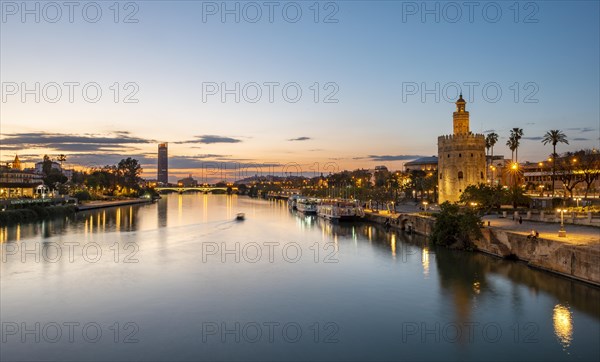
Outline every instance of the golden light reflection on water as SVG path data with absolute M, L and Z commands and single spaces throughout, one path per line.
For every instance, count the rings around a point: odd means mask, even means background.
M 391 245 L 392 255 L 395 260 L 396 257 L 396 237 L 395 233 L 392 233 L 391 236 Z
M 560 343 L 562 344 L 563 348 L 569 347 L 572 340 L 573 330 L 572 314 L 568 308 L 558 303 L 554 308 L 553 313 L 553 319 L 554 331 Z
M 121 208 L 117 208 L 116 213 L 116 230 L 117 232 L 120 231 L 121 221 Z
M 480 294 L 481 291 L 480 288 L 481 287 L 480 282 L 477 281 L 473 283 L 473 292 L 476 294 Z
M 0 243 L 2 243 L 7 242 L 8 238 L 8 227 L 3 227 L 5 228 L 0 229 Z
M 430 276 L 429 275 L 429 249 L 426 247 L 425 246 L 422 250 L 422 260 L 423 272 L 426 277 Z

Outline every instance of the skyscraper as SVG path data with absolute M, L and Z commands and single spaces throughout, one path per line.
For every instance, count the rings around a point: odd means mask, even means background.
M 157 172 L 157 181 L 160 183 L 168 184 L 168 143 L 160 143 L 158 146 Z

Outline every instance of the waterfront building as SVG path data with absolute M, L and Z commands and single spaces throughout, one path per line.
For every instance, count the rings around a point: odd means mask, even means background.
M 473 134 L 469 128 L 469 113 L 466 109 L 466 103 L 461 94 L 456 103 L 457 108 L 453 115 L 453 134 L 438 136 L 438 179 L 439 203 L 448 202 L 457 202 L 461 194 L 467 186 L 486 182 L 486 169 L 485 138 L 484 134 Z
M 157 179 L 158 183 L 164 184 L 168 184 L 169 180 L 168 179 L 168 143 L 160 143 L 158 146 L 157 170 Z
M 24 171 L 14 167 L 14 162 L 13 165 L 13 169 L 5 166 L 0 166 L 0 198 L 12 198 L 33 197 L 36 195 L 36 191 L 38 187 L 43 185 L 43 176 L 37 172 L 31 171 Z
M 428 171 L 433 171 L 437 170 L 438 166 L 438 156 L 432 156 L 430 157 L 424 157 L 413 160 L 404 164 L 405 170 L 407 172 L 414 171 L 418 170 L 427 172 Z

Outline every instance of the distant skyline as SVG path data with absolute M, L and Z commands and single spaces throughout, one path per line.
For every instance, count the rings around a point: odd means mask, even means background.
M 552 150 L 539 142 L 548 129 L 561 129 L 567 135 L 570 145 L 560 145 L 557 152 L 600 147 L 600 65 L 599 3 L 595 1 L 521 2 L 517 10 L 512 2 L 478 2 L 472 13 L 459 2 L 461 16 L 446 2 L 339 1 L 320 3 L 318 14 L 313 1 L 277 2 L 270 22 L 268 8 L 262 8 L 260 18 L 252 2 L 226 2 L 234 11 L 221 19 L 220 2 L 178 1 L 121 2 L 118 15 L 111 6 L 114 2 L 98 2 L 102 15 L 94 22 L 92 8 L 84 18 L 78 6 L 70 23 L 67 8 L 53 24 L 56 9 L 40 7 L 39 20 L 3 3 L 0 24 L 0 79 L 3 87 L 0 114 L 0 162 L 11 162 L 17 152 L 24 163 L 37 161 L 44 155 L 67 154 L 67 167 L 75 165 L 86 167 L 114 164 L 127 155 L 141 160 L 146 178 L 156 178 L 157 143 L 169 141 L 169 172 L 172 179 L 202 172 L 196 169 L 213 162 L 228 164 L 228 169 L 254 164 L 269 165 L 296 163 L 308 168 L 317 163 L 322 170 L 334 162 L 339 169 L 370 168 L 382 164 L 397 170 L 406 160 L 437 154 L 437 136 L 452 133 L 452 114 L 458 91 L 463 91 L 471 117 L 471 130 L 476 133 L 496 132 L 501 136 L 493 153 L 511 157 L 505 144 L 511 127 L 524 128 L 518 160 L 537 161 L 548 157 Z

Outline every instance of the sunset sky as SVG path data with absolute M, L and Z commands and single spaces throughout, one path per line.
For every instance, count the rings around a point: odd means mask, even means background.
M 437 154 L 437 136 L 450 133 L 458 83 L 471 111 L 471 130 L 477 133 L 496 132 L 501 136 L 494 153 L 511 157 L 505 143 L 511 127 L 524 128 L 519 161 L 546 159 L 552 148 L 539 142 L 548 129 L 562 129 L 571 143 L 559 146 L 559 152 L 600 146 L 599 2 L 595 1 L 556 1 L 522 2 L 515 9 L 514 2 L 479 3 L 471 12 L 458 1 L 456 7 L 440 2 L 348 1 L 318 3 L 318 13 L 313 2 L 275 2 L 271 9 L 259 3 L 226 2 L 231 13 L 222 18 L 221 2 L 181 1 L 152 1 L 122 2 L 117 14 L 112 2 L 98 2 L 99 9 L 80 3 L 69 20 L 69 9 L 45 7 L 45 2 L 27 2 L 31 9 L 39 6 L 39 23 L 32 14 L 23 14 L 21 2 L 2 2 L 0 37 L 0 76 L 2 84 L 0 161 L 10 162 L 17 153 L 24 162 L 38 162 L 44 154 L 67 154 L 67 166 L 92 167 L 116 162 L 127 155 L 141 160 L 148 178 L 154 178 L 157 142 L 169 142 L 171 179 L 191 173 L 200 178 L 206 162 L 219 162 L 231 169 L 251 164 L 278 165 L 296 162 L 306 171 L 330 169 L 333 162 L 338 169 L 371 168 L 382 164 L 396 170 L 409 159 Z M 222 93 L 222 85 L 232 90 L 239 82 L 239 103 L 235 93 Z M 103 92 L 93 104 L 97 88 Z M 74 88 L 72 103 L 67 93 Z M 274 91 L 269 100 L 269 83 Z M 87 85 L 86 99 L 81 91 Z

